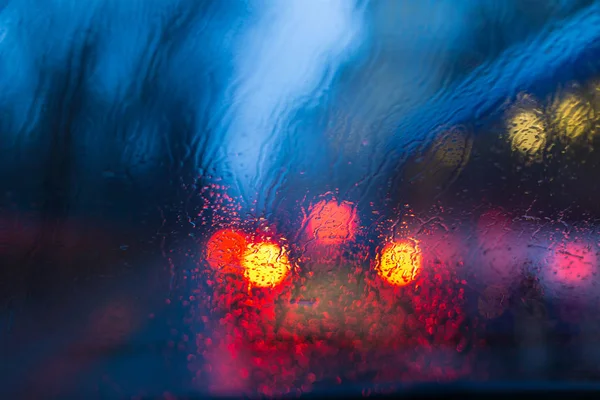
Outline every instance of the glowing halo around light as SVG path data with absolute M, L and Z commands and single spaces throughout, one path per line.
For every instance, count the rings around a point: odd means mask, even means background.
M 390 243 L 385 246 L 378 258 L 377 272 L 380 277 L 390 284 L 396 286 L 405 286 L 414 280 L 419 272 L 422 262 L 422 255 L 416 240 L 403 240 Z
M 281 283 L 291 269 L 286 250 L 274 243 L 266 242 L 250 243 L 246 249 L 242 257 L 241 262 L 244 272 L 246 278 L 252 286 L 265 288 L 270 287 L 274 287 Z

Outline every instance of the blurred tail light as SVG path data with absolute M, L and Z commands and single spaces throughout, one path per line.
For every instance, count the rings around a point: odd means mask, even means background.
M 206 244 L 206 260 L 211 267 L 224 273 L 238 273 L 243 271 L 243 275 L 252 287 L 274 287 L 283 281 L 291 269 L 287 251 L 275 242 L 267 241 L 252 241 L 245 233 L 227 228 L 214 233 Z

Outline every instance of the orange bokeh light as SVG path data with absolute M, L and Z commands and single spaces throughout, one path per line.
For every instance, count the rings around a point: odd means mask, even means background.
M 223 229 L 214 233 L 206 244 L 206 259 L 210 266 L 216 269 L 222 270 L 226 272 L 234 270 L 239 266 L 243 255 L 247 247 L 247 240 L 245 235 L 235 230 L 229 229 Z
M 241 262 L 245 276 L 251 285 L 258 287 L 274 287 L 281 283 L 290 270 L 290 265 L 287 253 L 282 247 L 275 243 L 267 242 L 250 243 L 243 254 Z
M 403 240 L 387 244 L 383 249 L 378 258 L 377 272 L 381 278 L 390 284 L 396 286 L 403 286 L 408 284 L 415 279 L 421 267 L 422 261 L 422 255 L 416 240 Z
M 310 236 L 322 244 L 340 244 L 348 240 L 353 240 L 355 236 L 358 223 L 358 219 L 355 208 L 353 207 L 352 203 L 346 202 L 339 203 L 335 200 L 324 201 L 324 200 L 319 202 L 310 208 L 308 217 L 307 230 Z

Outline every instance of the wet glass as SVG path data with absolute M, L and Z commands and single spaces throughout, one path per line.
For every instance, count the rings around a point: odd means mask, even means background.
M 278 396 L 404 393 L 419 384 L 469 382 L 492 388 L 496 382 L 598 382 L 600 191 L 596 176 L 600 163 L 600 1 L 468 0 L 463 1 L 357 0 L 179 0 L 55 2 L 8 0 L 0 3 L 0 394 L 14 398 L 181 398 L 211 396 Z

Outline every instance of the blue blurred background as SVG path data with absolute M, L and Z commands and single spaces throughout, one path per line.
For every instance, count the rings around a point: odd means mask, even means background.
M 72 396 L 91 398 L 174 397 L 205 392 L 195 366 L 194 335 L 206 329 L 197 324 L 190 297 L 211 298 L 209 289 L 197 293 L 195 271 L 203 265 L 201 246 L 206 237 L 224 220 L 271 226 L 293 242 L 302 226 L 302 207 L 326 192 L 355 205 L 361 217 L 363 243 L 372 259 L 381 229 L 416 217 L 415 232 L 438 217 L 446 231 L 461 231 L 451 253 L 466 254 L 467 271 L 461 276 L 472 283 L 474 314 L 487 281 L 474 272 L 491 249 L 473 245 L 474 215 L 489 209 L 503 209 L 513 222 L 503 253 L 516 254 L 508 264 L 543 264 L 549 244 L 583 236 L 590 245 L 576 258 L 596 257 L 600 189 L 596 177 L 600 96 L 600 2 L 589 0 L 212 0 L 0 0 L 0 393 L 41 398 Z M 510 318 L 491 320 L 486 334 L 509 337 L 506 342 L 490 340 L 482 353 L 489 379 L 516 380 L 515 366 L 523 364 L 521 377 L 537 380 L 597 380 L 596 359 L 595 322 L 577 331 L 578 322 L 545 315 L 544 322 L 532 322 L 550 343 L 542 350 L 519 344 L 518 312 L 512 305 Z M 598 299 L 576 302 L 569 293 L 560 298 L 538 269 L 511 290 L 531 278 L 541 286 L 539 297 L 557 306 L 576 303 L 590 322 Z M 541 244 L 533 236 L 538 231 L 547 233 Z M 598 265 L 594 258 L 589 262 L 595 278 Z M 524 244 L 526 255 L 517 252 L 516 243 Z

